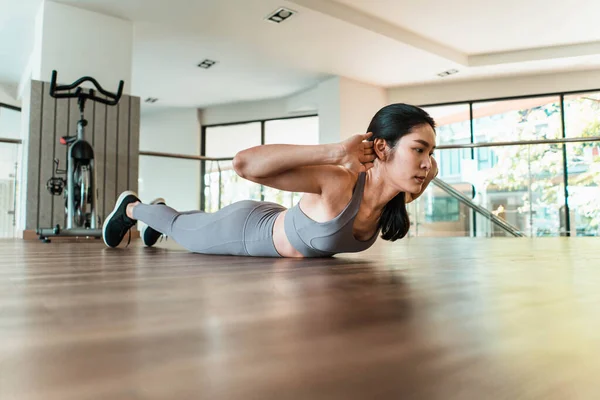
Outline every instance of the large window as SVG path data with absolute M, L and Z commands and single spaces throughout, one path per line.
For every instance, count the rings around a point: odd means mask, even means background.
M 203 182 L 204 184 L 203 190 L 205 199 L 205 210 L 212 212 L 216 211 L 226 205 L 245 199 L 261 200 L 261 186 L 239 177 L 233 169 L 231 160 L 205 162 L 206 168 Z M 261 144 L 261 121 L 252 123 L 238 124 L 210 127 L 205 128 L 205 143 L 204 156 L 214 158 L 231 158 L 239 151 Z
M 0 238 L 10 238 L 15 237 L 16 233 L 17 206 L 19 202 L 18 198 L 20 190 L 19 177 L 21 173 L 20 168 L 20 159 L 21 117 L 21 113 L 19 109 L 0 105 Z
M 438 146 L 472 143 L 481 145 L 474 148 L 438 149 L 435 154 L 440 170 L 439 177 L 464 193 L 469 194 L 468 185 L 472 188 L 472 201 L 504 219 L 529 236 L 588 235 L 599 235 L 600 211 L 600 142 L 592 141 L 577 143 L 543 143 L 549 140 L 578 137 L 600 137 L 600 92 L 563 95 L 539 96 L 506 100 L 471 102 L 459 104 L 424 107 L 437 122 Z M 493 236 L 506 234 L 486 219 L 461 205 L 448 207 L 443 199 L 447 195 L 435 187 L 423 195 L 413 207 L 419 234 Z M 540 141 L 535 144 L 522 144 L 526 141 Z
M 318 144 L 318 117 L 307 117 L 305 118 L 299 118 L 267 121 L 265 124 L 265 144 L 290 144 L 309 145 Z M 263 187 L 264 201 L 270 201 L 290 207 L 297 203 L 301 197 L 301 193 L 292 193 L 268 187 Z
M 522 145 L 513 144 L 486 148 L 493 157 L 494 162 L 484 163 L 478 160 L 478 169 L 479 183 L 476 188 L 483 205 L 529 236 L 558 236 L 567 229 L 561 225 L 560 211 L 564 201 L 563 166 L 562 158 L 563 154 L 562 144 L 552 144 Z M 474 142 L 479 143 L 512 142 L 562 138 L 561 117 L 561 105 L 559 96 L 550 96 L 513 100 L 473 103 Z
M 303 117 L 269 120 L 254 122 L 205 127 L 203 133 L 205 146 L 203 155 L 212 158 L 233 158 L 237 152 L 250 147 L 266 144 L 318 144 L 318 116 Z M 203 182 L 204 204 L 204 210 L 212 212 L 234 202 L 247 199 L 271 201 L 290 207 L 299 200 L 300 194 L 281 191 L 254 183 L 239 177 L 233 170 L 231 160 L 221 161 L 205 161 L 205 173 Z

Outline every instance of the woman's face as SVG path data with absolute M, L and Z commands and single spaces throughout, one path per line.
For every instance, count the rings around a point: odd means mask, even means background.
M 414 194 L 421 192 L 425 180 L 432 168 L 432 163 L 431 158 L 436 145 L 436 134 L 432 127 L 428 124 L 423 124 L 413 128 L 411 132 L 405 135 L 397 142 L 396 147 L 392 150 L 390 159 L 387 163 L 388 178 L 399 191 Z

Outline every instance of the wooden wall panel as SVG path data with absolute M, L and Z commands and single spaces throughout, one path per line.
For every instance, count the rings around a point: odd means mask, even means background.
M 29 133 L 27 141 L 28 150 L 26 194 L 27 198 L 26 217 L 26 229 L 35 229 L 38 225 L 39 187 L 40 154 L 42 115 L 43 100 L 42 91 L 42 82 L 32 80 L 31 86 Z
M 56 102 L 56 113 L 55 122 L 56 126 L 54 138 L 54 158 L 58 160 L 59 169 L 66 170 L 67 166 L 66 147 L 60 143 L 60 137 L 70 135 L 74 133 L 69 131 L 69 109 L 70 105 L 68 100 L 60 100 Z M 51 227 L 57 224 L 64 227 L 65 221 L 65 202 L 63 196 L 52 196 L 52 214 L 53 214 Z M 66 175 L 56 175 L 64 178 Z
M 105 163 L 106 129 L 107 106 L 101 103 L 95 103 L 95 114 L 93 132 L 94 130 L 94 149 L 96 160 L 95 164 L 96 172 L 97 193 L 98 197 L 97 199 L 98 215 L 102 216 L 106 215 L 104 211 L 104 190 L 105 178 L 104 167 Z
M 116 194 L 117 196 L 124 191 L 129 189 L 129 175 L 128 171 L 129 163 L 129 118 L 130 98 L 121 100 L 118 106 L 117 144 L 116 153 L 117 151 L 117 165 L 124 165 L 125 168 L 117 168 L 116 187 Z
M 46 185 L 47 181 L 52 177 L 55 146 L 54 145 L 56 120 L 55 116 L 56 110 L 56 100 L 49 95 L 49 84 L 42 83 L 42 113 L 40 146 L 41 146 L 39 169 L 39 195 L 38 222 L 39 226 L 47 227 L 52 226 L 52 220 L 53 214 L 52 205 L 54 196 L 47 190 Z
M 116 185 L 117 173 L 117 142 L 118 138 L 117 134 L 118 120 L 118 108 L 109 106 L 107 109 L 107 126 L 105 142 L 106 144 L 104 170 L 105 175 L 103 195 L 104 193 L 104 210 L 110 213 L 114 207 L 116 201 L 117 191 Z M 122 98 L 121 102 L 125 100 Z
M 137 193 L 138 193 L 139 161 L 139 157 L 131 157 L 131 154 L 139 154 L 140 124 L 140 97 L 130 97 L 129 124 L 129 165 L 128 169 L 129 173 L 128 182 L 129 189 Z

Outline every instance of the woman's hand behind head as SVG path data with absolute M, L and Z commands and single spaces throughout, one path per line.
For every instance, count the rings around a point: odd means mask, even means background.
M 352 172 L 357 174 L 361 172 L 365 172 L 369 169 L 373 167 L 373 162 L 376 157 L 373 148 L 373 142 L 367 140 L 373 135 L 370 132 L 365 134 L 357 134 L 350 137 L 340 143 L 340 164 Z

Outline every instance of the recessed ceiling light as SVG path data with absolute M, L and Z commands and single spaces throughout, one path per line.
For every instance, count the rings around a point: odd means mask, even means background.
M 217 61 L 206 59 L 197 65 L 201 68 L 207 69 L 211 67 L 217 63 Z
M 158 102 L 158 98 L 155 98 L 149 97 L 145 99 L 146 104 L 147 103 L 151 103 L 151 104 L 156 102 L 157 100 Z
M 286 20 L 296 13 L 295 11 L 285 8 L 280 8 L 268 15 L 268 16 L 264 18 L 268 21 L 276 23 L 280 23 Z
M 458 73 L 459 71 L 455 69 L 449 69 L 451 70 L 444 71 L 440 73 L 436 74 L 441 77 L 445 77 L 450 75 Z

